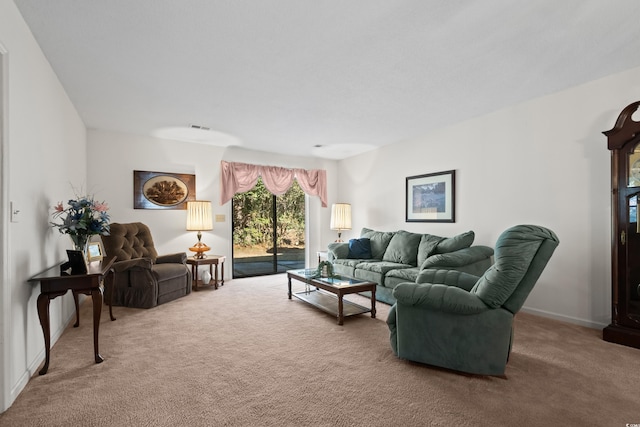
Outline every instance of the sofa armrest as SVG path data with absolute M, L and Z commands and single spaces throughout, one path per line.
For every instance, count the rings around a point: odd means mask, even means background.
M 490 309 L 481 299 L 465 290 L 455 286 L 450 286 L 442 284 L 418 283 L 400 283 L 393 289 L 393 295 L 396 299 L 398 305 L 406 305 L 435 310 L 450 313 L 471 315 L 481 313 Z
M 421 270 L 427 269 L 452 268 L 461 267 L 485 260 L 487 261 L 487 269 L 491 263 L 491 258 L 494 252 L 492 248 L 478 245 L 443 254 L 436 254 L 429 257 L 425 260 L 421 266 Z
M 177 263 L 186 264 L 187 257 L 186 253 L 182 252 L 183 253 L 176 253 L 158 256 L 156 259 L 156 264 L 171 263 Z
M 328 245 L 328 260 L 331 261 L 335 259 L 344 259 L 348 258 L 349 250 L 349 242 L 333 242 Z
M 117 273 L 128 270 L 136 268 L 138 269 L 151 270 L 152 263 L 150 258 L 142 257 L 144 258 L 136 258 L 128 260 L 118 261 L 114 263 L 112 267 L 115 273 Z

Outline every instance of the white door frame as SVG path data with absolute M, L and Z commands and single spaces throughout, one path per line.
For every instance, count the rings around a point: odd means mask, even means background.
M 9 235 L 9 225 L 8 178 L 9 174 L 8 147 L 8 53 L 4 46 L 0 43 L 0 225 L 0 349 L 0 412 L 7 410 L 11 404 L 10 381 L 11 373 L 9 368 L 11 364 L 9 352 L 10 330 L 10 321 L 11 317 L 10 306 L 11 285 L 8 277 L 9 253 L 8 249 Z

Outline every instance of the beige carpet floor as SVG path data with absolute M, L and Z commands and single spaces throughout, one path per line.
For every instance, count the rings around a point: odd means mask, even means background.
M 455 426 L 623 426 L 627 423 L 640 423 L 640 350 L 604 342 L 599 331 L 526 314 L 517 315 L 514 347 L 505 378 L 470 376 L 397 359 L 391 352 L 385 321 L 389 307 L 379 303 L 377 320 L 365 314 L 349 318 L 339 327 L 334 318 L 294 298 L 287 300 L 285 275 L 231 280 L 218 290 L 208 289 L 149 310 L 113 307 L 117 321 L 111 322 L 103 309 L 100 333 L 100 349 L 105 361 L 101 364 L 93 363 L 91 303 L 82 304 L 80 328 L 68 327 L 53 348 L 49 372 L 42 377 L 36 373 L 11 407 L 0 416 L 1 426 Z

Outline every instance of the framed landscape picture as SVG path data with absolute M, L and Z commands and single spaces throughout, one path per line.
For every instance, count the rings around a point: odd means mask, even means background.
M 186 202 L 195 200 L 195 175 L 144 171 L 134 171 L 134 209 L 186 209 Z
M 455 170 L 440 172 L 408 177 L 406 179 L 406 222 L 455 222 Z

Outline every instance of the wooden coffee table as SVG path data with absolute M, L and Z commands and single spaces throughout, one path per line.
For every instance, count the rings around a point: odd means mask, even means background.
M 343 325 L 344 319 L 346 317 L 360 314 L 370 312 L 372 319 L 376 317 L 375 299 L 376 283 L 357 279 L 342 275 L 337 275 L 330 278 L 314 277 L 315 269 L 313 270 L 293 270 L 287 271 L 288 281 L 288 298 L 292 299 L 293 296 L 337 317 L 338 325 Z M 362 292 L 371 291 L 371 309 L 352 302 L 343 300 L 343 296 L 349 294 Z M 306 284 L 305 290 L 300 292 L 292 293 L 292 278 Z

